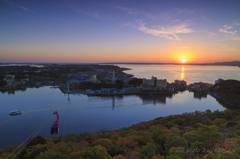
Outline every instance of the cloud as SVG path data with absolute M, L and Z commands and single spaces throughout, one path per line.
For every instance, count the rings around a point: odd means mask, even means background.
M 237 26 L 240 26 L 240 23 L 237 22 L 233 23 Z
M 114 6 L 117 8 L 122 10 L 131 11 L 132 9 L 127 8 L 118 6 Z
M 132 25 L 130 24 L 132 23 L 127 23 L 122 25 L 123 27 L 128 26 Z
M 172 19 L 172 17 L 180 15 L 187 15 L 195 13 L 195 10 L 191 10 L 183 9 L 176 8 L 170 11 L 164 12 L 157 14 L 153 14 L 132 9 L 119 6 L 115 6 L 115 8 L 126 11 L 128 14 L 139 15 L 143 15 L 148 18 L 154 20 L 169 20 L 169 26 L 165 26 L 153 25 L 152 28 L 150 28 L 146 27 L 146 24 L 141 20 L 137 20 L 137 25 L 133 26 L 135 25 L 128 23 L 122 26 L 127 26 L 131 25 L 132 27 L 137 29 L 145 33 L 160 37 L 163 37 L 172 40 L 180 40 L 178 36 L 178 34 L 195 32 L 191 29 L 187 27 L 191 24 L 186 23 L 188 22 L 181 23 L 181 19 Z
M 4 0 L 7 2 L 11 4 L 16 7 L 20 8 L 26 11 L 33 12 L 27 8 L 16 4 L 8 0 Z
M 238 51 L 240 50 L 235 48 L 228 46 L 230 45 L 222 45 L 223 52 L 224 51 Z
M 96 18 L 99 18 L 99 16 L 97 12 L 88 12 L 78 8 L 77 7 L 72 5 L 68 5 L 71 9 L 77 12 L 82 13 L 89 16 Z
M 195 10 L 191 10 L 175 8 L 175 9 L 170 11 L 164 12 L 157 14 L 153 14 L 145 12 L 139 11 L 135 9 L 132 9 L 119 6 L 115 6 L 115 8 L 123 10 L 128 11 L 129 14 L 137 15 L 142 14 L 140 15 L 144 15 L 150 19 L 154 20 L 165 19 L 170 19 L 175 16 L 182 15 L 188 15 L 192 14 L 196 12 Z
M 172 26 L 154 26 L 153 25 L 154 29 L 148 28 L 144 25 L 146 24 L 141 21 L 143 20 L 138 20 L 139 25 L 136 27 L 134 27 L 141 31 L 145 33 L 160 37 L 164 37 L 171 40 L 180 40 L 177 34 L 188 33 L 195 32 L 191 29 L 190 29 L 186 27 L 190 24 L 184 23 L 178 25 Z
M 163 19 L 168 20 L 173 18 L 174 17 L 181 15 L 189 15 L 194 13 L 196 11 L 194 10 L 181 9 L 177 8 L 175 9 L 170 11 L 164 12 L 158 14 L 142 13 L 143 14 L 147 16 L 149 18 L 153 20 L 158 20 Z
M 228 31 L 231 29 L 233 29 L 233 27 L 225 25 L 224 24 L 223 28 L 219 28 L 219 31 L 225 33 L 232 34 L 233 35 L 238 32 L 237 31 L 236 29 L 233 33 L 233 31 Z
M 137 12 L 132 9 L 118 6 L 115 6 L 115 8 L 122 10 L 128 11 L 129 15 L 130 14 L 136 15 L 140 13 L 138 12 Z
M 240 40 L 240 37 L 236 37 L 231 40 Z
M 96 12 L 92 13 L 84 11 L 83 10 L 77 9 L 76 11 L 84 14 L 95 18 L 99 18 L 98 13 Z
M 11 4 L 16 7 L 21 8 L 21 9 L 26 11 L 33 12 L 27 8 L 23 6 L 21 6 L 12 2 L 8 0 L 5 0 L 5 2 L 7 2 Z

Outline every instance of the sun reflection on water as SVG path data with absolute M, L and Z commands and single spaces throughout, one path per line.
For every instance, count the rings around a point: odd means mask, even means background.
M 182 66 L 181 79 L 182 80 L 184 80 L 184 70 L 185 70 L 184 66 Z

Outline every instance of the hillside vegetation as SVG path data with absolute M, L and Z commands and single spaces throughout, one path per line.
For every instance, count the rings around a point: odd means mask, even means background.
M 221 99 L 222 100 L 227 103 L 238 106 L 240 107 L 240 81 L 234 80 L 226 80 L 214 85 L 211 89 L 212 92 L 217 93 L 218 97 L 219 95 Z
M 166 117 L 162 117 L 146 122 L 139 123 L 128 128 L 123 128 L 118 130 L 100 131 L 94 133 L 74 134 L 70 134 L 65 136 L 53 137 L 46 137 L 36 136 L 27 146 L 18 154 L 17 158 L 22 159 L 30 159 L 34 158 L 41 159 L 93 159 L 138 159 L 136 158 L 157 159 L 163 158 L 170 159 L 189 159 L 200 158 L 204 159 L 213 158 L 230 158 L 235 159 L 240 156 L 240 122 L 240 111 L 226 109 L 224 112 L 216 111 L 212 112 L 208 110 L 204 112 L 184 113 L 181 115 L 171 115 Z M 6 158 L 14 151 L 17 146 L 12 146 L 7 149 L 0 151 L 0 159 Z M 14 155 L 17 151 L 13 153 Z M 11 158 L 15 155 L 9 157 Z

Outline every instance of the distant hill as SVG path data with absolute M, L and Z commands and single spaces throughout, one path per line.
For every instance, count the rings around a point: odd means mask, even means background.
M 240 61 L 234 61 L 230 62 L 218 62 L 212 63 L 215 65 L 223 65 L 236 66 L 240 66 Z
M 207 63 L 184 63 L 184 65 L 218 65 L 233 66 L 239 66 L 240 68 L 240 61 L 233 61 L 229 62 L 223 62 Z M 142 63 L 126 62 L 118 62 L 114 63 L 114 62 L 112 63 L 101 63 L 104 64 L 130 64 L 145 65 L 183 65 L 183 63 Z

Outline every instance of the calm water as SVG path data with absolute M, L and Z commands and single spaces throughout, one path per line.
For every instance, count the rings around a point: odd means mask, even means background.
M 2 148 L 16 138 L 18 138 L 11 144 L 20 144 L 42 124 L 48 119 L 53 116 L 51 120 L 38 135 L 50 136 L 50 129 L 51 125 L 57 118 L 52 114 L 56 109 L 60 115 L 60 130 L 59 135 L 65 135 L 71 133 L 93 132 L 102 129 L 117 129 L 144 121 L 148 121 L 155 118 L 172 114 L 180 114 L 186 112 L 192 112 L 197 110 L 202 111 L 209 109 L 213 111 L 216 110 L 222 110 L 226 109 L 210 96 L 202 96 L 199 94 L 190 93 L 187 91 L 171 96 L 137 96 L 137 95 L 114 97 L 100 97 L 81 95 L 70 95 L 70 101 L 68 100 L 68 96 L 63 94 L 57 89 L 51 89 L 48 87 L 41 88 L 31 88 L 24 91 L 16 91 L 15 94 L 1 93 L 0 96 L 1 103 L 0 108 L 0 147 Z M 8 116 L 9 111 L 19 109 L 26 111 L 24 114 L 17 116 Z M 3 122 L 11 120 L 7 124 L 1 125 Z
M 64 135 L 72 133 L 94 132 L 103 129 L 117 129 L 144 121 L 148 121 L 158 117 L 165 116 L 172 114 L 180 114 L 185 112 L 204 111 L 208 109 L 213 110 L 225 110 L 225 108 L 209 95 L 198 94 L 186 91 L 172 96 L 139 96 L 135 95 L 114 97 L 99 97 L 82 95 L 70 95 L 68 101 L 68 96 L 64 94 L 58 89 L 50 89 L 50 87 L 44 87 L 40 88 L 30 88 L 24 91 L 20 91 L 0 93 L 0 148 L 4 148 L 8 144 L 20 144 L 42 124 L 51 117 L 51 121 L 39 132 L 39 135 L 46 136 L 50 136 L 50 130 L 51 124 L 56 120 L 56 116 L 52 113 L 57 110 L 60 115 L 60 130 L 59 135 Z M 210 66 L 212 67 L 198 66 L 185 66 L 183 71 L 182 66 L 158 65 L 119 65 L 122 67 L 128 67 L 134 69 L 126 72 L 134 74 L 137 77 L 144 77 L 149 78 L 153 75 L 159 78 L 166 78 L 169 82 L 182 77 L 188 82 L 201 81 L 213 83 L 215 79 L 220 77 L 224 79 L 231 78 L 239 80 L 239 69 L 236 67 Z M 9 116 L 8 112 L 17 109 L 25 111 L 22 115 L 16 116 Z M 2 125 L 5 121 L 6 124 Z
M 215 80 L 219 78 L 226 79 L 233 79 L 240 80 L 240 67 L 232 66 L 209 66 L 187 65 L 141 65 L 127 64 L 129 65 L 124 64 L 120 64 L 117 66 L 123 67 L 130 68 L 133 70 L 124 71 L 127 73 L 132 74 L 136 77 L 141 78 L 149 78 L 149 79 L 153 76 L 157 77 L 159 79 L 167 79 L 168 82 L 172 82 L 177 79 L 180 80 L 180 79 L 184 79 L 189 84 L 196 82 L 201 82 L 199 81 L 210 83 L 215 83 Z

